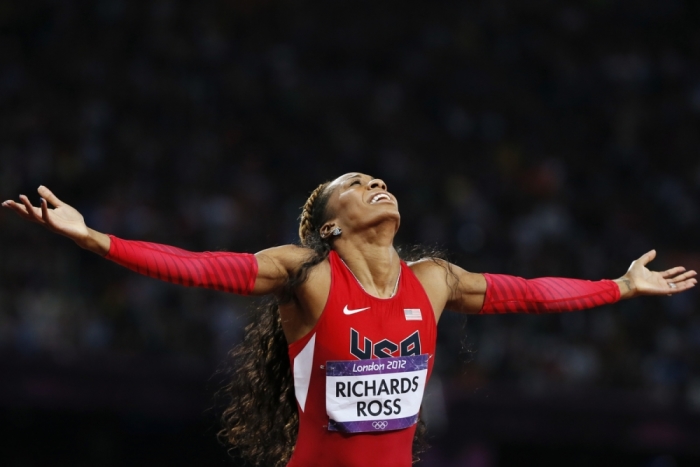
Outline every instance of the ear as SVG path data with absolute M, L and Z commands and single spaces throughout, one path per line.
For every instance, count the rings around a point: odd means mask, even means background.
M 336 227 L 336 226 L 334 222 L 328 222 L 322 226 L 320 230 L 320 236 L 323 240 L 324 239 L 328 238 L 331 234 L 331 233 Z

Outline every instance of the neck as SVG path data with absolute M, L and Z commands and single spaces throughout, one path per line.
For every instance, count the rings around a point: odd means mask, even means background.
M 391 226 L 390 230 L 382 227 L 348 235 L 344 233 L 334 241 L 333 248 L 343 260 L 366 291 L 371 295 L 382 298 L 390 297 L 394 293 L 400 270 L 400 259 L 393 245 L 395 227 Z

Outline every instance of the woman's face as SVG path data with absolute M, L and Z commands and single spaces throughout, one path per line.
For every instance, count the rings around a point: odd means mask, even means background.
M 331 219 L 324 226 L 331 224 L 335 227 L 339 227 L 345 232 L 357 231 L 376 226 L 384 222 L 392 221 L 396 224 L 395 229 L 399 228 L 400 218 L 397 199 L 387 191 L 387 187 L 383 180 L 374 178 L 360 173 L 349 173 L 336 178 L 327 189 L 332 190 L 327 206 L 331 214 Z

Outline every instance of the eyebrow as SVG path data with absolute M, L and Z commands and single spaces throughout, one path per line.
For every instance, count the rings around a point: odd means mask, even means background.
M 351 176 L 344 180 L 344 181 L 348 181 L 354 178 L 362 178 L 362 174 L 358 174 Z M 373 180 L 373 177 L 369 176 L 370 180 Z
M 351 176 L 345 179 L 342 183 L 344 183 L 351 180 L 355 178 L 361 178 L 361 176 L 360 174 L 356 174 L 356 175 Z

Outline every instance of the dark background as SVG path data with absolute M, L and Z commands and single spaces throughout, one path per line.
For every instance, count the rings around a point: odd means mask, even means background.
M 517 0 L 404 2 L 348 0 L 317 1 L 33 0 L 0 4 L 0 198 L 15 198 L 22 192 L 37 202 L 36 187 L 42 183 L 82 212 L 91 228 L 129 238 L 167 243 L 194 250 L 254 251 L 295 240 L 300 207 L 315 185 L 351 170 L 383 178 L 400 202 L 403 221 L 397 243 L 436 245 L 467 270 L 534 276 L 556 275 L 592 279 L 618 277 L 645 250 L 657 248 L 656 270 L 678 265 L 700 269 L 697 235 L 700 227 L 700 2 L 676 0 L 582 1 Z M 239 338 L 256 302 L 210 291 L 181 288 L 130 273 L 4 211 L 0 216 L 0 459 L 2 466 L 125 466 L 236 465 L 216 441 L 217 415 L 212 395 L 222 383 L 215 370 L 226 365 L 226 352 Z M 666 467 L 700 465 L 700 317 L 696 290 L 673 298 L 642 298 L 591 311 L 551 316 L 461 317 L 448 312 L 441 323 L 436 369 L 424 404 L 433 446 L 421 466 L 633 466 Z

